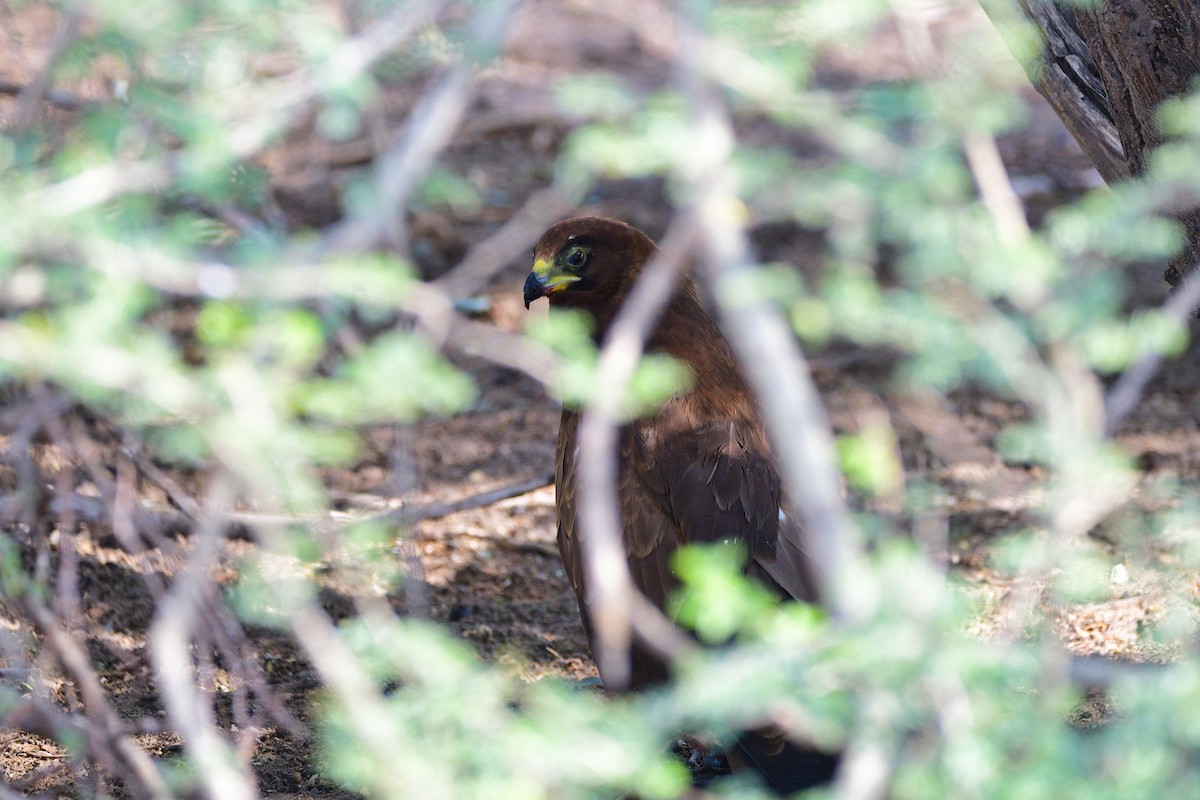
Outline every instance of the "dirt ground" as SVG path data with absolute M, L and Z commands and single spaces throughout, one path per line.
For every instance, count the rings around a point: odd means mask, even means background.
M 596 675 L 554 543 L 553 487 L 547 487 L 396 531 L 396 545 L 379 557 L 411 561 L 408 589 L 384 595 L 396 610 L 438 621 L 473 645 L 484 660 L 503 660 L 532 680 L 550 675 L 582 680 Z M 641 39 L 589 5 L 534 0 L 523 7 L 499 66 L 488 70 L 469 122 L 446 159 L 480 190 L 486 202 L 476 210 L 421 209 L 413 215 L 414 251 L 425 276 L 440 275 L 515 212 L 530 194 L 545 185 L 556 149 L 572 124 L 555 106 L 547 88 L 555 78 L 599 63 L 648 89 L 665 80 L 666 68 Z M 839 344 L 811 355 L 815 374 L 837 432 L 854 431 L 882 416 L 898 432 L 907 481 L 927 480 L 941 492 L 941 515 L 929 523 L 929 549 L 986 601 L 981 636 L 999 631 L 1022 587 L 989 568 L 989 543 L 996 533 L 1020 526 L 1035 468 L 1002 462 L 994 447 L 997 431 L 1026 414 L 1021 405 L 976 391 L 962 391 L 946 401 L 922 395 L 897 395 L 889 356 Z M 477 382 L 480 401 L 466 414 L 370 431 L 368 450 L 351 470 L 329 470 L 324 477 L 335 496 L 419 504 L 460 499 L 550 474 L 559 409 L 539 384 L 521 374 L 461 355 L 456 360 Z M 77 535 L 82 638 L 121 717 L 131 722 L 161 715 L 149 669 L 144 638 L 154 610 L 140 573 L 151 568 L 169 577 L 188 540 L 173 540 L 179 552 L 156 560 L 130 556 L 104 531 L 83 526 Z M 1145 488 L 1170 475 L 1190 484 L 1200 479 L 1198 356 L 1195 351 L 1165 367 L 1116 439 L 1138 462 Z M 1144 660 L 1170 657 L 1170 648 L 1143 635 L 1167 610 L 1162 587 L 1143 580 L 1139 566 L 1158 556 L 1130 549 L 1107 602 L 1045 607 L 1069 650 Z M 303 129 L 262 158 L 272 175 L 275 201 L 291 228 L 323 227 L 338 220 L 342 190 L 373 154 L 369 140 L 333 145 Z M 1093 186 L 1098 178 L 1051 112 L 1030 89 L 1028 123 L 1001 142 L 1002 154 L 1035 223 L 1041 213 Z M 77 770 L 52 740 L 0 729 L 0 769 L 10 786 L 51 796 L 90 796 L 105 779 Z M 253 764 L 262 794 L 284 797 L 349 796 L 318 774 L 312 743 L 281 730 L 267 730 L 253 747 Z M 254 628 L 257 661 L 277 695 L 297 718 L 307 722 L 317 678 L 285 636 Z M 658 236 L 669 211 L 654 182 L 625 181 L 599 187 L 580 211 L 621 217 Z M 528 315 L 521 304 L 521 285 L 529 265 L 518 258 L 479 290 L 481 316 L 512 332 L 521 330 Z M 0 76 L 18 83 L 28 79 L 51 25 L 31 11 L 4 36 L 20 38 Z M 356 599 L 380 594 L 375 583 L 332 568 L 312 576 L 322 586 L 323 605 L 338 620 L 354 613 Z M 810 259 L 804 233 L 766 225 L 751 231 L 763 257 L 805 265 Z M 1128 547 L 1120 525 L 1136 525 L 1136 505 L 1155 502 L 1148 487 L 1131 511 L 1095 536 L 1095 548 L 1111 557 Z M 883 31 L 871 57 L 835 67 L 886 78 L 895 31 Z M 1157 305 L 1165 292 L 1158 275 L 1149 269 L 1129 276 L 1134 304 Z M 399 128 L 414 98 L 411 88 L 395 87 L 380 100 L 384 120 Z M 157 758 L 178 755 L 179 737 L 147 727 L 138 742 Z M 256 549 L 250 541 L 230 540 L 222 556 L 222 581 L 233 583 L 236 566 Z M 73 687 L 50 671 L 48 677 L 66 709 L 78 705 Z M 958 9 L 938 24 L 987 25 L 977 12 Z M 16 632 L 23 626 L 16 616 L 0 606 L 0 626 Z M 0 670 L 0 682 L 20 685 L 21 678 Z M 221 669 L 210 676 L 218 693 Z

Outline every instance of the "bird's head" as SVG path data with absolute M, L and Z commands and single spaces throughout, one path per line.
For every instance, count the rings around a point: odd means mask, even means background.
M 642 268 L 657 250 L 654 242 L 639 230 L 616 220 L 593 217 L 580 217 L 557 223 L 544 233 L 535 248 L 533 268 L 524 285 L 524 299 L 527 309 L 533 300 L 546 296 L 553 306 L 579 308 L 590 312 L 601 321 L 607 319 L 620 304 Z

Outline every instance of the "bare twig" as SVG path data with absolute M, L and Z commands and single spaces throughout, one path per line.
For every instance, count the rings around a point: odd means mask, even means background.
M 304 603 L 290 614 L 293 635 L 327 686 L 345 708 L 359 741 L 376 763 L 383 764 L 395 763 L 397 743 L 392 735 L 389 715 L 379 713 L 385 702 L 375 683 L 324 613 L 312 603 Z
M 669 662 L 695 646 L 661 614 L 633 585 L 622 540 L 617 487 L 617 425 L 620 418 L 620 404 L 657 319 L 669 301 L 699 233 L 694 214 L 678 217 L 665 237 L 659 253 L 646 266 L 611 325 L 600 354 L 595 384 L 597 389 L 582 413 L 579 428 L 579 508 L 584 569 L 588 591 L 588 609 L 595 632 L 595 656 L 607 689 L 625 689 L 629 679 L 628 653 L 633 635 Z
M 132 247 L 109 242 L 94 248 L 91 261 L 100 269 L 145 283 L 159 292 L 187 297 L 213 297 L 213 286 L 220 284 L 220 297 L 239 300 L 270 299 L 289 303 L 311 301 L 349 293 L 336 268 L 306 260 L 269 269 L 238 272 L 220 261 L 184 261 L 146 246 Z M 437 285 L 414 281 L 397 301 L 401 311 L 412 316 L 437 344 L 446 344 L 499 365 L 525 374 L 549 386 L 557 380 L 557 356 L 548 348 L 491 324 L 474 321 L 455 311 L 450 298 Z M 41 354 L 27 346 L 28 336 L 18 322 L 0 320 L 0 360 L 39 369 Z M 146 381 L 137 362 L 131 360 L 92 378 L 115 389 L 140 394 L 157 391 L 165 378 L 159 374 L 154 382 Z M 199 388 L 185 377 L 171 376 L 171 406 L 202 406 L 204 402 Z M 114 353 L 114 364 L 123 357 Z
M 372 518 L 381 521 L 396 521 L 403 525 L 412 525 L 419 521 L 447 516 L 467 510 L 486 506 L 531 492 L 551 484 L 553 480 L 553 473 L 547 473 L 489 491 L 472 495 L 452 501 L 435 502 L 413 508 L 401 507 Z
M 562 188 L 553 186 L 534 193 L 506 223 L 485 239 L 472 246 L 459 264 L 437 280 L 433 285 L 441 289 L 448 298 L 458 299 L 469 295 L 518 255 L 535 242 L 537 236 L 552 223 L 569 212 L 573 206 L 575 198 L 565 196 Z
M 249 114 L 250 120 L 230 124 L 226 139 L 235 158 L 249 158 L 268 144 L 275 133 L 304 112 L 324 90 L 329 75 L 350 76 L 360 75 L 430 22 L 445 0 L 427 0 L 423 2 L 402 4 L 358 35 L 346 41 L 323 63 L 317 67 L 264 86 L 252 98 L 253 105 L 231 110 L 230 120 L 238 120 L 240 115 Z M 127 194 L 153 191 L 168 183 L 174 173 L 173 156 L 126 163 L 103 164 L 46 187 L 35 189 L 18 202 L 36 218 L 70 215 Z
M 1133 410 L 1140 400 L 1148 383 L 1158 370 L 1163 358 L 1159 352 L 1151 352 L 1146 354 L 1122 373 L 1105 398 L 1105 435 L 1113 436 L 1120 424 Z M 1178 323 L 1185 324 L 1194 315 L 1200 303 L 1200 279 L 1197 268 L 1193 268 L 1183 277 L 1181 285 L 1172 293 L 1161 309 L 1161 314 Z
M 985 131 L 977 130 L 964 135 L 964 148 L 970 168 L 985 206 L 994 220 L 999 238 L 1005 245 L 1012 246 L 1028 241 L 1030 232 L 1021 201 L 1013 188 L 994 137 Z
M 159 532 L 163 517 L 152 512 L 134 513 L 133 466 L 124 459 L 118 460 L 117 481 L 110 481 L 105 470 L 99 466 L 94 445 L 76 420 L 70 426 L 64 425 L 55 416 L 46 423 L 59 446 L 66 452 L 73 452 L 86 466 L 94 484 L 101 488 L 104 498 L 86 498 L 90 503 L 51 503 L 51 509 L 62 508 L 64 514 L 73 515 L 81 509 L 88 510 L 96 521 L 111 521 L 114 532 L 127 550 L 145 560 L 139 533 L 162 551 L 169 548 Z M 303 738 L 306 734 L 303 728 L 278 700 L 255 659 L 241 655 L 253 650 L 240 626 L 230 618 L 223 607 L 209 598 L 204 604 L 202 629 L 226 658 L 227 663 L 236 665 L 238 674 L 254 692 L 259 702 L 273 720 L 297 737 Z M 159 484 L 185 512 L 172 524 L 182 527 L 188 523 L 205 524 L 200 506 L 150 460 L 127 435 L 123 449 L 146 475 Z M 139 571 L 152 596 L 159 599 L 164 593 L 164 581 L 154 569 L 144 569 Z M 240 724 L 239 728 L 246 741 L 252 743 L 254 735 L 250 725 Z M 74 552 L 69 542 L 60 545 L 60 560 Z M 39 407 L 55 408 L 53 397 L 43 397 Z M 60 490 L 56 498 L 72 498 L 70 491 Z M 245 688 L 239 688 L 237 699 L 244 705 Z M 74 590 L 73 576 L 65 580 L 67 590 Z M 64 594 L 64 579 L 60 578 L 58 596 Z M 70 440 L 63 440 L 67 427 L 71 427 Z
M 43 100 L 47 95 L 55 66 L 68 48 L 76 40 L 83 17 L 82 11 L 77 8 L 68 11 L 60 18 L 51 45 L 47 60 L 34 79 L 20 96 L 20 102 L 11 129 L 12 133 L 21 134 L 28 130 L 35 118 Z
M 187 566 L 159 606 L 149 634 L 150 651 L 164 705 L 173 724 L 180 732 L 199 779 L 207 788 L 209 796 L 217 800 L 226 798 L 250 800 L 257 796 L 253 778 L 244 762 L 239 765 L 230 747 L 218 734 L 211 719 L 211 708 L 203 700 L 195 684 L 191 655 L 191 644 L 206 594 L 211 588 L 209 581 L 209 567 L 221 541 L 221 509 L 228 505 L 229 490 L 221 478 L 216 478 Z
M 267 712 L 268 716 L 294 737 L 302 740 L 308 738 L 309 733 L 279 699 L 259 663 L 255 646 L 248 638 L 242 627 L 232 616 L 225 605 L 210 597 L 203 610 L 208 622 L 206 627 L 216 646 L 228 663 L 236 665 L 235 672 L 253 692 L 257 700 Z
M 435 284 L 416 283 L 412 285 L 403 303 L 405 312 L 412 314 L 437 346 L 450 345 L 465 353 L 483 358 L 495 364 L 524 373 L 546 385 L 553 385 L 558 378 L 558 357 L 548 348 L 525 337 L 507 332 L 494 325 L 469 320 L 454 310 L 450 297 Z
M 42 99 L 51 105 L 64 110 L 70 111 L 82 109 L 90 105 L 94 102 L 77 96 L 63 90 L 51 89 L 46 89 L 43 94 Z M 7 95 L 11 96 L 24 95 L 33 89 L 30 85 L 14 83 L 6 80 L 0 80 L 0 95 Z
M 146 454 L 143 447 L 133 437 L 131 433 L 126 433 L 122 449 L 142 473 L 166 492 L 168 496 L 189 518 L 196 520 L 200 519 L 201 509 L 199 503 L 189 495 Z
M 173 796 L 165 780 L 150 757 L 133 742 L 120 718 L 109 704 L 98 678 L 92 668 L 89 656 L 74 638 L 60 626 L 49 609 L 31 594 L 26 594 L 21 601 L 30 619 L 44 637 L 45 644 L 52 651 L 76 684 L 84 703 L 89 721 L 87 728 L 88 738 L 92 751 L 114 774 L 125 776 L 130 789 L 141 796 L 161 800 L 170 800 Z
M 815 568 L 819 594 L 836 620 L 851 616 L 853 593 L 848 583 L 848 568 L 856 559 L 858 550 L 841 493 L 830 424 L 806 362 L 780 310 L 767 298 L 731 302 L 721 288 L 751 273 L 753 260 L 741 221 L 741 205 L 733 189 L 733 177 L 727 165 L 735 135 L 720 97 L 699 72 L 687 69 L 684 88 L 696 118 L 694 137 L 709 144 L 705 154 L 712 172 L 711 184 L 698 204 L 704 238 L 704 264 L 713 295 L 721 301 L 719 320 L 744 370 L 761 409 L 779 461 L 786 494 L 796 506 L 804 525 L 806 546 Z M 705 41 L 690 22 L 684 29 L 683 49 L 700 59 Z
M 403 216 L 408 199 L 439 153 L 447 146 L 458 127 L 473 96 L 474 72 L 479 65 L 495 51 L 507 27 L 507 23 L 518 0 L 504 0 L 491 4 L 478 15 L 476 29 L 463 59 L 443 76 L 431 91 L 423 96 L 411 113 L 409 125 L 400 141 L 390 150 L 377 159 L 375 168 L 379 199 L 369 215 L 341 224 L 325 241 L 325 246 L 333 252 L 368 250 L 383 240 L 404 258 L 409 256 L 408 230 Z
M 320 516 L 307 517 L 263 512 L 226 512 L 221 517 L 225 524 L 236 526 L 287 525 L 297 524 L 333 528 L 342 528 L 361 523 L 370 522 L 402 526 L 410 526 L 425 520 L 434 519 L 489 505 L 539 489 L 554 482 L 552 474 L 544 474 L 509 485 L 450 501 L 438 501 L 416 506 L 399 505 L 385 510 L 356 515 Z M 108 523 L 111 518 L 110 502 L 102 498 L 73 493 L 56 495 L 49 503 L 50 510 L 56 514 L 73 513 L 90 522 Z M 138 507 L 132 510 L 132 519 L 137 529 L 150 528 L 187 532 L 194 520 L 190 514 L 172 509 Z M 12 509 L 23 507 L 25 500 L 19 492 L 0 499 L 0 518 L 10 513 Z
M 252 526 L 290 524 L 315 524 L 340 528 L 367 522 L 408 527 L 425 520 L 438 518 L 489 505 L 536 490 L 553 482 L 553 474 L 545 474 L 506 486 L 451 501 L 438 501 L 413 507 L 403 505 L 383 511 L 362 515 L 331 518 L 306 519 L 292 516 L 245 512 L 231 512 L 226 517 L 230 522 Z

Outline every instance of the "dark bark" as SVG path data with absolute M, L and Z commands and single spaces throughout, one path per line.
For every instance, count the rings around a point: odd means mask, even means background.
M 1157 124 L 1157 109 L 1163 101 L 1186 93 L 1200 74 L 1200 5 L 1193 0 L 1099 0 L 1092 9 L 1077 8 L 1058 0 L 1019 0 L 1022 10 L 1041 30 L 1046 42 L 1040 62 L 1027 66 L 1033 83 L 1052 106 L 1108 183 L 1144 174 L 1149 153 L 1165 141 Z M 1165 277 L 1174 287 L 1200 260 L 1200 207 L 1171 209 L 1186 231 L 1188 244 L 1167 267 Z

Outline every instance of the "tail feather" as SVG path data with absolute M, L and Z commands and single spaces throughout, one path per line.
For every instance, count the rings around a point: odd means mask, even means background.
M 815 748 L 796 744 L 778 731 L 760 729 L 741 733 L 725 754 L 733 770 L 746 769 L 758 774 L 769 787 L 781 796 L 830 783 L 835 775 L 840 759 L 840 754 L 831 754 Z
M 815 578 L 815 567 L 804 546 L 804 532 L 800 525 L 788 514 L 781 510 L 777 537 L 776 554 L 773 560 L 756 559 L 751 566 L 751 574 L 768 584 L 775 583 L 784 597 L 804 602 L 816 602 L 820 600 Z

